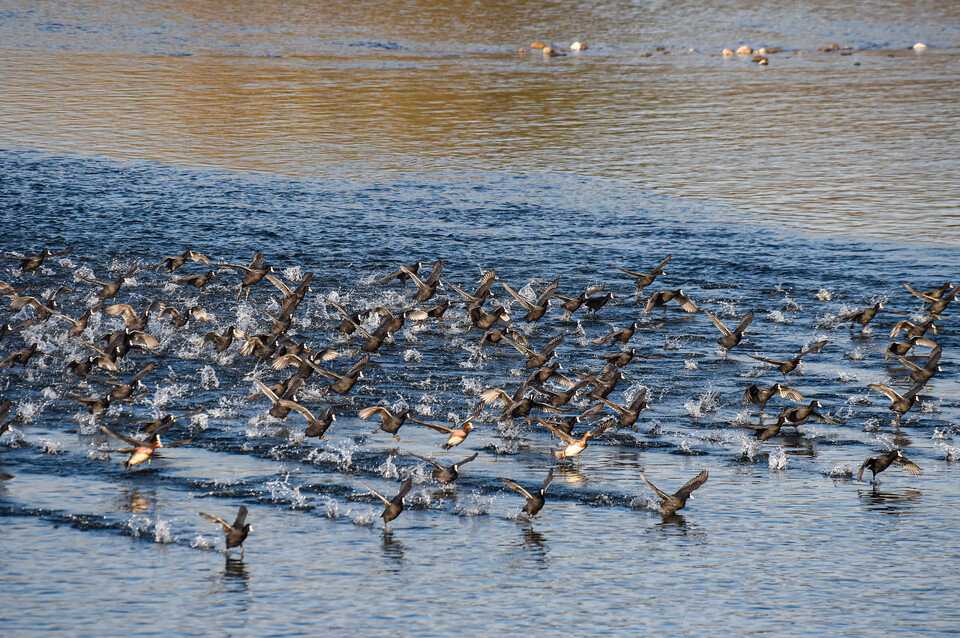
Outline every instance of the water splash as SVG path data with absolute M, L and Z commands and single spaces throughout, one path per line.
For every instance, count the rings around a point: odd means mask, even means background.
M 769 468 L 772 470 L 784 470 L 787 466 L 787 458 L 782 447 L 778 447 L 773 451 L 769 453 L 768 460 Z

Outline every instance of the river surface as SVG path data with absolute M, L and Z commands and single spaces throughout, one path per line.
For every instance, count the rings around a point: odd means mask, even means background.
M 877 383 L 905 392 L 909 370 L 885 353 L 895 323 L 924 319 L 924 304 L 901 285 L 927 290 L 960 277 L 960 3 L 930 2 L 679 4 L 387 2 L 324 3 L 28 2 L 0 2 L 0 257 L 73 249 L 22 275 L 18 261 L 0 261 L 0 278 L 23 295 L 45 297 L 63 285 L 55 309 L 74 320 L 97 303 L 100 287 L 73 274 L 111 282 L 138 265 L 114 299 L 141 311 L 158 298 L 181 311 L 197 304 L 212 316 L 179 326 L 153 315 L 144 330 L 160 342 L 84 379 L 63 372 L 66 362 L 92 354 L 57 314 L 46 321 L 0 297 L 0 323 L 22 328 L 0 339 L 0 360 L 35 343 L 44 354 L 0 370 L 0 395 L 13 401 L 9 431 L 0 436 L 0 521 L 1 635 L 517 635 L 862 635 L 892 630 L 915 636 L 960 632 L 957 462 L 960 458 L 960 301 L 950 304 L 937 322 L 942 367 L 898 424 Z M 593 341 L 636 320 L 635 357 L 609 399 L 623 406 L 645 388 L 649 405 L 633 428 L 607 429 L 574 462 L 558 465 L 549 431 L 522 418 L 499 420 L 501 405 L 487 405 L 464 443 L 444 451 L 445 435 L 408 421 L 394 438 L 357 414 L 374 404 L 447 426 L 465 420 L 489 388 L 518 389 L 526 358 L 506 343 L 482 348 L 462 304 L 452 304 L 440 323 L 409 321 L 384 344 L 349 395 L 322 394 L 330 381 L 314 372 L 299 398 L 315 415 L 331 404 L 337 417 L 324 440 L 302 438 L 305 418 L 274 419 L 254 380 L 274 385 L 290 375 L 232 346 L 220 354 L 200 340 L 233 324 L 251 335 L 269 330 L 283 295 L 265 280 L 237 299 L 240 271 L 226 268 L 202 291 L 172 281 L 225 263 L 246 264 L 261 250 L 279 282 L 293 289 L 307 272 L 314 278 L 288 332 L 294 340 L 343 352 L 320 367 L 342 374 L 358 357 L 335 307 L 407 309 L 415 303 L 413 284 L 377 283 L 399 263 L 447 261 L 436 300 L 458 301 L 491 268 L 499 275 L 485 309 L 502 305 L 536 350 L 563 333 L 555 354 L 568 378 L 597 371 L 620 344 Z M 746 355 L 785 360 L 822 339 L 828 342 L 786 379 L 833 422 L 809 421 L 756 445 L 757 409 L 743 403 L 745 387 L 785 381 L 776 369 Z M 132 437 L 139 421 L 202 407 L 204 413 L 178 421 L 162 440 L 195 439 L 156 453 L 151 465 L 128 470 L 101 425 Z M 567 318 L 557 299 L 535 325 L 501 283 L 532 300 L 557 277 L 562 296 L 602 285 L 616 297 L 595 314 L 582 308 Z M 651 293 L 678 289 L 732 328 L 751 309 L 755 317 L 740 345 L 725 353 L 711 319 L 673 304 L 643 313 Z M 95 417 L 69 396 L 101 397 L 111 388 L 92 377 L 125 381 L 152 361 L 140 395 Z M 703 469 L 710 477 L 678 515 L 663 518 L 641 474 L 670 494 Z M 232 520 L 243 504 L 253 528 L 240 555 L 201 511 Z M 924 470 L 920 477 L 898 466 L 854 480 L 864 459 L 897 448 Z M 403 513 L 385 527 L 370 486 L 391 498 L 408 475 L 414 482 Z M 538 519 L 519 513 L 525 499 L 497 479 L 536 490 L 552 467 L 555 473 Z M 420 454 L 450 465 L 476 453 L 448 488 L 431 481 Z M 125 325 L 119 317 L 95 311 L 81 337 L 88 344 Z M 743 44 L 783 48 L 764 66 L 719 51 Z M 634 279 L 613 267 L 648 271 L 669 254 L 665 272 L 637 298 Z M 211 258 L 168 274 L 160 262 L 189 248 Z M 884 308 L 864 330 L 837 318 L 879 302 Z M 537 39 L 564 49 L 578 39 L 589 48 L 551 59 L 528 46 Z M 762 413 L 765 426 L 793 403 L 774 397 Z M 908 357 L 922 366 L 931 350 L 921 344 Z M 615 414 L 608 407 L 577 434 Z M 569 415 L 592 404 L 579 393 Z

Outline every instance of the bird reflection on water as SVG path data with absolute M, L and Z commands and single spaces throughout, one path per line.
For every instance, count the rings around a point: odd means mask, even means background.
M 388 561 L 384 566 L 383 570 L 394 573 L 399 572 L 404 565 L 405 553 L 405 547 L 403 543 L 395 538 L 393 531 L 385 527 L 383 533 L 381 544 L 381 549 L 384 556 Z
M 857 492 L 859 498 L 867 510 L 875 511 L 894 516 L 899 516 L 910 513 L 920 504 L 922 494 L 920 490 L 912 489 L 884 491 L 879 489 L 879 485 L 875 481 L 871 490 L 862 489 Z

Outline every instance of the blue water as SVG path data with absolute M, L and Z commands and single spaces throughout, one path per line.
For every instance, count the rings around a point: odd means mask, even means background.
M 153 361 L 140 397 L 95 417 L 67 395 L 103 396 L 110 386 L 62 373 L 67 361 L 91 354 L 59 316 L 3 336 L 0 360 L 35 342 L 44 354 L 0 371 L 0 396 L 12 400 L 11 431 L 1 435 L 0 528 L 0 576 L 5 582 L 0 635 L 514 635 L 863 635 L 894 630 L 907 635 L 948 635 L 960 630 L 956 497 L 960 436 L 957 303 L 937 321 L 942 366 L 898 425 L 876 383 L 906 390 L 908 369 L 883 355 L 896 322 L 924 318 L 923 306 L 901 284 L 927 289 L 960 280 L 957 4 L 920 2 L 907 17 L 899 3 L 701 6 L 408 3 L 273 3 L 270 13 L 246 5 L 0 2 L 0 258 L 73 248 L 23 276 L 16 260 L 0 259 L 0 278 L 24 295 L 45 296 L 62 286 L 57 310 L 74 319 L 96 303 L 99 288 L 72 273 L 109 281 L 140 265 L 115 299 L 141 310 L 157 298 L 181 310 L 197 304 L 213 317 L 180 327 L 154 316 L 144 330 L 160 341 L 154 351 L 132 350 L 116 372 L 91 375 L 124 381 Z M 294 340 L 343 352 L 322 367 L 341 373 L 356 360 L 360 340 L 343 338 L 335 306 L 411 308 L 413 288 L 376 282 L 400 263 L 444 261 L 443 279 L 471 291 L 485 271 L 499 273 L 486 309 L 502 304 L 536 349 L 563 333 L 556 357 L 568 377 L 597 370 L 618 345 L 591 341 L 636 320 L 635 358 L 609 399 L 623 406 L 645 387 L 648 406 L 633 429 L 611 430 L 591 441 L 577 463 L 557 464 L 558 442 L 534 421 L 497 421 L 501 406 L 487 406 L 465 443 L 444 451 L 445 435 L 408 422 L 394 439 L 357 415 L 374 404 L 448 426 L 472 414 L 484 389 L 516 390 L 526 358 L 507 344 L 482 348 L 462 305 L 452 304 L 440 325 L 408 323 L 384 344 L 348 397 L 323 393 L 327 380 L 309 376 L 300 399 L 315 415 L 331 404 L 337 417 L 324 441 L 299 442 L 306 424 L 301 414 L 275 420 L 253 382 L 278 383 L 289 375 L 232 347 L 220 355 L 200 341 L 234 324 L 250 335 L 266 331 L 279 307 L 279 290 L 263 281 L 238 301 L 239 272 L 223 268 L 203 292 L 171 281 L 214 268 L 190 262 L 170 276 L 160 261 L 191 248 L 219 263 L 246 264 L 260 250 L 285 286 L 314 277 L 288 333 Z M 810 421 L 756 446 L 757 409 L 743 402 L 744 388 L 784 381 L 778 371 L 746 355 L 787 358 L 819 340 L 828 340 L 787 381 L 839 424 Z M 187 446 L 158 449 L 151 464 L 131 471 L 99 425 L 133 436 L 139 420 L 187 413 L 200 405 L 204 414 L 176 422 L 163 441 L 195 437 Z M 617 297 L 593 315 L 581 308 L 568 320 L 556 299 L 535 326 L 501 283 L 534 297 L 556 277 L 565 296 L 602 284 Z M 672 305 L 643 314 L 650 293 L 678 289 L 732 328 L 751 309 L 756 315 L 741 344 L 725 354 L 711 320 Z M 641 475 L 671 494 L 703 469 L 710 477 L 678 516 L 663 518 Z M 874 483 L 853 479 L 865 459 L 898 448 L 919 465 L 922 477 L 892 466 Z M 232 520 L 242 504 L 252 525 L 242 557 L 200 511 Z M 536 490 L 551 467 L 555 473 L 538 519 L 520 514 L 524 499 L 498 478 Z M 402 515 L 384 527 L 381 503 L 363 484 L 392 497 L 408 475 L 414 481 Z M 479 453 L 451 486 L 438 486 L 416 454 L 450 464 Z M 763 68 L 719 50 L 743 43 L 785 47 Z M 516 50 L 536 39 L 560 46 L 580 38 L 591 48 L 559 59 Z M 637 299 L 634 281 L 613 266 L 646 271 L 670 254 L 666 272 Z M 121 319 L 98 311 L 81 337 L 89 344 L 124 325 Z M 837 317 L 882 301 L 885 308 L 865 330 L 838 324 Z M 1 297 L 0 323 L 20 327 L 37 316 Z M 792 404 L 774 397 L 762 413 L 765 425 Z M 817 51 L 833 41 L 852 48 L 850 55 Z M 591 405 L 583 393 L 572 400 L 571 415 Z M 922 365 L 930 350 L 920 345 L 909 358 Z M 435 300 L 460 298 L 444 284 Z

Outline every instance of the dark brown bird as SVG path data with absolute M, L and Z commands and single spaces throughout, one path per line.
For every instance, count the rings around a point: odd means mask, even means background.
M 219 524 L 226 538 L 226 550 L 239 546 L 241 549 L 241 558 L 243 555 L 243 549 L 242 545 L 249 533 L 253 531 L 252 525 L 245 523 L 248 512 L 247 508 L 241 505 L 236 518 L 232 525 L 220 517 L 200 512 L 200 516 Z
M 265 265 L 265 258 L 263 254 L 258 251 L 256 251 L 250 265 L 232 264 L 217 264 L 216 268 L 221 269 L 228 268 L 242 271 L 244 275 L 238 291 L 237 300 L 239 300 L 245 287 L 247 288 L 247 298 L 249 298 L 250 288 L 264 279 L 264 277 L 273 271 L 273 265 Z
M 884 360 L 888 360 L 890 356 L 905 356 L 917 346 L 921 346 L 931 348 L 939 347 L 937 343 L 925 337 L 911 337 L 907 342 L 892 342 L 885 351 Z
M 167 305 L 159 312 L 158 318 L 169 317 L 176 328 L 181 328 L 185 326 L 191 318 L 204 323 L 211 321 L 212 317 L 205 311 L 197 305 L 192 306 L 182 313 L 174 307 Z
M 594 295 L 604 290 L 606 284 L 601 284 L 600 286 L 589 289 L 575 297 L 569 297 L 558 294 L 554 295 L 563 302 L 561 306 L 566 312 L 565 319 L 569 319 L 573 312 L 577 310 L 589 299 Z
M 925 335 L 927 331 L 932 331 L 934 335 L 938 335 L 938 328 L 934 322 L 936 317 L 932 317 L 919 324 L 914 324 L 907 320 L 903 320 L 895 324 L 889 335 L 891 339 L 895 338 L 901 331 L 905 331 L 907 338 L 921 337 Z
M 433 263 L 433 268 L 431 273 L 425 281 L 420 279 L 416 274 L 405 266 L 397 264 L 409 277 L 416 285 L 418 290 L 414 298 L 418 303 L 427 301 L 435 295 L 437 288 L 440 283 L 440 276 L 444 265 L 449 262 L 439 260 Z
M 324 370 L 318 370 L 321 374 L 333 380 L 333 383 L 325 390 L 346 396 L 359 379 L 363 377 L 362 371 L 370 364 L 370 355 L 365 355 L 358 360 L 351 367 L 344 375 L 340 375 Z
M 188 259 L 206 265 L 210 265 L 210 260 L 202 254 L 193 250 L 188 250 L 181 254 L 176 256 L 167 256 L 162 261 L 160 267 L 166 266 L 168 272 L 173 272 L 187 262 Z
M 222 336 L 215 331 L 211 331 L 205 334 L 200 344 L 201 350 L 205 344 L 209 342 L 214 344 L 217 353 L 221 353 L 229 348 L 235 338 L 246 339 L 246 334 L 235 326 L 231 325 L 225 329 Z
M 676 492 L 672 495 L 667 494 L 649 482 L 641 472 L 640 476 L 641 480 L 649 486 L 658 496 L 661 500 L 660 511 L 664 517 L 670 516 L 680 509 L 684 508 L 688 499 L 692 499 L 692 492 L 702 486 L 708 480 L 708 472 L 705 470 L 686 483 Z
M 216 277 L 216 272 L 212 270 L 206 273 L 191 275 L 172 279 L 172 284 L 173 283 L 185 286 L 194 286 L 202 292 L 205 286 Z
M 873 474 L 873 481 L 876 482 L 876 475 L 885 470 L 893 463 L 907 470 L 916 476 L 922 475 L 922 469 L 915 463 L 906 458 L 899 449 L 895 449 L 887 454 L 871 457 L 865 460 L 859 469 L 856 479 L 857 481 L 861 480 L 864 469 L 869 469 Z
M 548 397 L 545 403 L 556 408 L 560 408 L 567 403 L 585 386 L 596 382 L 596 377 L 589 375 L 584 377 L 578 382 L 572 385 L 565 392 L 558 392 L 551 390 L 539 385 L 532 385 L 535 389 Z
M 864 327 L 871 321 L 879 310 L 883 309 L 883 306 L 881 302 L 877 302 L 872 308 L 868 308 L 856 311 L 842 316 L 837 319 L 838 323 L 844 323 L 848 322 L 857 323 Z
M 614 410 L 619 416 L 618 429 L 626 427 L 633 427 L 635 431 L 639 428 L 635 425 L 641 411 L 649 407 L 645 399 L 648 389 L 644 387 L 639 390 L 634 397 L 629 406 L 623 407 L 604 398 L 598 399 L 602 404 Z
M 585 300 L 583 305 L 587 307 L 593 314 L 595 314 L 610 301 L 615 298 L 614 297 L 613 293 L 607 293 L 603 295 L 591 297 Z
M 522 510 L 525 513 L 531 518 L 537 517 L 538 512 L 542 509 L 545 503 L 545 493 L 553 479 L 554 469 L 551 467 L 541 487 L 535 494 L 532 494 L 512 480 L 501 478 L 497 479 L 526 498 L 526 503 Z
M 448 286 L 462 296 L 466 300 L 462 303 L 467 303 L 467 311 L 472 313 L 474 309 L 481 308 L 487 298 L 491 295 L 493 282 L 497 279 L 497 271 L 494 269 L 484 273 L 478 283 L 478 287 L 473 294 L 467 293 L 466 291 L 446 280 L 442 280 L 444 285 Z
M 404 498 L 409 492 L 412 486 L 412 480 L 409 476 L 401 485 L 399 493 L 390 500 L 372 488 L 361 482 L 364 487 L 384 502 L 385 508 L 381 516 L 384 520 L 385 525 L 398 517 L 403 510 Z
M 94 313 L 99 311 L 99 307 L 95 307 L 88 309 L 76 320 L 58 312 L 56 314 L 73 325 L 68 330 L 68 336 L 73 337 L 80 337 L 86 329 L 90 318 Z
M 800 425 L 806 422 L 811 416 L 823 422 L 839 426 L 838 422 L 816 411 L 815 408 L 823 408 L 822 404 L 818 400 L 813 400 L 808 405 L 791 408 L 783 411 L 781 415 L 785 420 L 791 424 Z
M 459 475 L 459 468 L 468 463 L 474 460 L 478 457 L 478 452 L 452 465 L 445 467 L 430 459 L 413 453 L 407 453 L 435 467 L 431 472 L 431 479 L 441 483 L 445 484 L 455 481 Z
M 556 414 L 562 411 L 547 404 L 538 402 L 529 397 L 523 397 L 522 394 L 527 388 L 522 386 L 520 390 L 520 396 L 515 395 L 513 398 L 502 389 L 496 388 L 484 391 L 479 395 L 486 405 L 501 400 L 504 406 L 504 410 L 498 418 L 498 420 L 503 420 L 520 417 L 524 417 L 528 416 L 534 407 Z
M 650 285 L 659 275 L 666 274 L 663 269 L 670 260 L 672 255 L 668 254 L 652 271 L 644 273 L 625 269 L 621 267 L 611 264 L 612 267 L 633 277 L 636 278 L 637 290 L 635 294 L 639 297 L 643 289 Z
M 526 323 L 536 323 L 546 312 L 549 306 L 549 299 L 554 295 L 559 283 L 559 279 L 555 279 L 541 294 L 534 303 L 530 303 L 505 283 L 501 282 L 501 284 L 523 307 L 528 312 L 523 318 Z
M 154 362 L 149 362 L 147 365 L 126 383 L 122 383 L 106 379 L 90 377 L 90 379 L 103 384 L 114 386 L 114 390 L 109 393 L 110 400 L 123 400 L 128 399 L 141 384 L 142 379 L 152 373 L 156 367 Z
M 10 424 L 6 422 L 12 407 L 12 403 L 9 399 L 5 398 L 0 403 L 0 436 L 10 429 Z
M 719 345 L 728 351 L 740 343 L 744 332 L 754 318 L 754 312 L 750 311 L 742 318 L 735 330 L 731 332 L 722 322 L 705 309 L 704 312 L 711 320 L 714 324 L 724 335 L 716 341 Z
M 321 438 L 326 441 L 325 433 L 336 418 L 333 412 L 333 406 L 328 406 L 319 416 L 312 420 L 308 417 L 308 426 L 302 438 L 296 444 L 301 445 L 305 439 L 313 437 Z
M 540 352 L 536 352 L 529 348 L 508 337 L 504 336 L 503 340 L 516 348 L 519 352 L 527 357 L 524 371 L 542 367 L 549 359 L 555 355 L 555 350 L 563 341 L 564 335 L 561 333 L 550 340 L 544 348 Z
M 939 287 L 924 291 L 918 291 L 908 283 L 904 282 L 903 285 L 911 294 L 928 303 L 932 301 L 941 299 L 943 295 L 950 291 L 954 287 L 951 283 L 947 282 L 943 284 Z
M 592 399 L 598 399 L 605 398 L 611 394 L 621 379 L 625 378 L 622 370 L 613 364 L 608 363 L 603 366 L 600 374 L 596 376 L 596 381 L 594 384 L 594 388 L 588 396 Z
M 510 318 L 505 308 L 500 305 L 489 312 L 484 311 L 482 307 L 475 307 L 469 310 L 469 315 L 472 325 L 482 330 L 488 330 L 499 321 L 509 322 Z
M 10 309 L 18 310 L 26 306 L 32 307 L 37 321 L 42 323 L 46 321 L 55 314 L 59 316 L 63 316 L 55 309 L 59 307 L 56 299 L 61 293 L 71 291 L 71 287 L 61 286 L 42 299 L 31 296 L 23 296 L 14 298 L 9 305 Z
M 263 394 L 273 403 L 268 413 L 269 415 L 282 420 L 286 419 L 291 411 L 297 411 L 304 415 L 309 414 L 309 410 L 298 404 L 295 400 L 296 396 L 303 384 L 303 378 L 295 374 L 290 378 L 289 383 L 286 384 L 282 395 L 279 395 L 271 388 L 262 383 L 259 379 L 254 379 Z
M 147 434 L 153 434 L 159 431 L 166 431 L 176 421 L 182 419 L 190 418 L 203 412 L 205 408 L 202 406 L 180 416 L 175 416 L 168 414 L 158 419 L 138 420 L 133 422 L 140 425 L 140 432 Z
M 82 275 L 77 272 L 73 272 L 74 277 L 83 281 L 96 284 L 102 286 L 101 292 L 99 294 L 99 299 L 103 301 L 114 298 L 122 285 L 127 279 L 131 278 L 138 268 L 137 264 L 133 263 L 126 273 L 113 282 L 106 282 L 102 281 Z
M 938 364 L 943 349 L 938 345 L 931 353 L 923 367 L 917 365 L 901 356 L 898 357 L 902 364 L 912 370 L 909 378 L 916 383 L 925 384 L 941 369 Z
M 775 382 L 770 388 L 761 388 L 755 384 L 752 384 L 746 388 L 744 395 L 746 402 L 759 406 L 761 413 L 769 399 L 776 395 L 795 402 L 799 402 L 803 401 L 803 396 L 799 392 L 792 388 Z
M 0 362 L 0 369 L 10 367 L 17 364 L 25 367 L 33 356 L 39 353 L 39 343 L 34 343 L 29 347 L 13 353 Z
M 401 284 L 405 284 L 409 278 L 408 271 L 416 274 L 421 266 L 421 262 L 417 262 L 406 267 L 406 271 L 403 269 L 396 270 L 377 280 L 377 283 L 384 285 L 389 283 L 394 280 L 398 280 Z
M 920 298 L 928 303 L 927 311 L 931 316 L 936 317 L 944 311 L 950 302 L 954 300 L 960 292 L 960 285 L 957 286 L 947 291 L 941 293 L 941 296 L 937 298 L 922 293 L 918 294 Z M 917 293 L 908 286 L 908 289 L 916 295 Z
M 761 420 L 761 427 L 757 428 L 756 433 L 756 438 L 758 442 L 764 442 L 778 435 L 783 425 L 786 424 L 786 417 L 781 413 L 773 424 L 763 428 Z
M 823 340 L 812 345 L 804 350 L 793 358 L 786 360 L 776 360 L 754 355 L 747 355 L 748 357 L 776 366 L 786 380 L 787 374 L 795 370 L 800 363 L 802 358 L 807 355 L 821 350 L 826 345 L 827 341 Z
M 374 432 L 381 430 L 393 435 L 399 441 L 398 431 L 408 418 L 412 421 L 417 420 L 409 416 L 410 409 L 406 408 L 402 410 L 395 415 L 385 408 L 381 406 L 370 406 L 359 411 L 358 418 L 366 420 L 374 416 L 379 416 L 383 422 Z
M 626 327 L 612 332 L 593 340 L 592 343 L 600 345 L 612 340 L 624 344 L 628 343 L 634 334 L 638 326 L 638 325 L 635 321 Z
M 21 271 L 21 275 L 30 272 L 35 274 L 35 270 L 40 267 L 47 257 L 52 257 L 61 256 L 69 254 L 73 251 L 73 247 L 68 247 L 62 251 L 55 253 L 50 252 L 48 249 L 44 248 L 39 255 L 34 256 L 16 257 L 3 257 L 3 259 L 20 262 Z
M 666 290 L 654 293 L 649 299 L 644 311 L 645 314 L 649 314 L 654 308 L 664 306 L 671 301 L 675 301 L 685 312 L 692 313 L 698 313 L 699 309 L 683 292 L 681 288 L 673 291 Z
M 884 394 L 893 402 L 889 409 L 896 414 L 896 425 L 898 425 L 903 415 L 912 408 L 918 398 L 918 392 L 922 389 L 924 384 L 920 383 L 914 383 L 902 396 L 891 388 L 878 384 L 869 384 L 868 387 Z
M 632 361 L 636 354 L 636 350 L 632 348 L 629 350 L 623 350 L 617 353 L 605 355 L 600 357 L 609 363 L 623 369 Z

